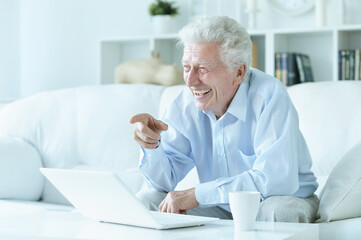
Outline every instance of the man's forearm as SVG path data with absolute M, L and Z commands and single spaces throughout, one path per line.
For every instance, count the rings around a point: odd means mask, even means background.
M 144 155 L 140 162 L 140 169 L 146 180 L 152 187 L 159 191 L 170 192 L 175 188 L 176 184 L 175 179 L 172 179 L 172 170 L 168 159 L 165 153 L 161 144 L 160 144 L 158 148 L 153 150 L 148 150 L 142 149 Z

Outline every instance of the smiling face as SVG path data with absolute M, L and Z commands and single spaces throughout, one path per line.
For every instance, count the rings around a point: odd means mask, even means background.
M 184 71 L 184 78 L 185 82 L 190 89 L 193 95 L 195 101 L 196 107 L 202 110 L 211 110 L 216 116 L 218 120 L 227 110 L 229 105 L 233 98 L 239 86 L 243 79 L 246 69 L 244 65 L 230 73 L 227 72 L 227 67 L 221 62 L 219 54 L 219 48 L 217 44 L 213 43 L 200 43 L 198 44 L 189 44 L 185 46 L 182 60 Z

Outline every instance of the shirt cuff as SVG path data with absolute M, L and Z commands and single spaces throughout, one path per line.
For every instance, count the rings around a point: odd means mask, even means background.
M 219 205 L 222 202 L 219 196 L 217 187 L 214 180 L 210 182 L 203 183 L 196 185 L 195 190 L 196 199 L 198 202 L 200 207 L 207 207 Z
M 146 149 L 142 147 L 141 148 L 143 155 L 142 153 L 142 157 L 140 166 L 141 165 L 148 159 L 162 159 L 162 158 L 164 155 L 164 150 L 162 145 L 160 141 L 159 140 L 159 144 L 157 148 L 153 149 Z

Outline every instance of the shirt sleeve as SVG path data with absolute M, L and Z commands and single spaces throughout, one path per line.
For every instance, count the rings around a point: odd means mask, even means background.
M 187 174 L 195 165 L 191 155 L 191 145 L 189 141 L 175 125 L 180 121 L 179 111 L 176 104 L 168 110 L 162 118 L 168 125 L 168 130 L 163 132 L 162 133 L 162 140 L 157 148 L 151 150 L 142 148 L 143 156 L 140 160 L 140 169 L 143 175 L 150 186 L 158 191 L 168 192 L 173 191 L 176 186 Z
M 262 198 L 274 195 L 291 195 L 297 191 L 299 187 L 298 174 L 298 163 L 297 159 L 298 151 L 299 128 L 298 123 L 298 115 L 286 91 L 274 95 L 268 102 L 266 101 L 257 108 L 261 109 L 257 121 L 257 126 L 253 141 L 254 150 L 256 157 L 252 169 L 231 177 L 225 177 L 209 182 L 200 184 L 196 186 L 196 198 L 201 206 L 207 206 L 224 204 L 228 204 L 228 193 L 236 191 L 260 191 Z

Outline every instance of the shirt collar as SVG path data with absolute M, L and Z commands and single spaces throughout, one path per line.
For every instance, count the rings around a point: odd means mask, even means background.
M 215 114 L 210 110 L 198 110 L 199 115 L 204 114 L 205 114 L 213 121 L 217 121 Z
M 249 79 L 241 83 L 239 87 L 228 108 L 227 112 L 244 122 L 246 121 L 246 113 L 248 101 Z

